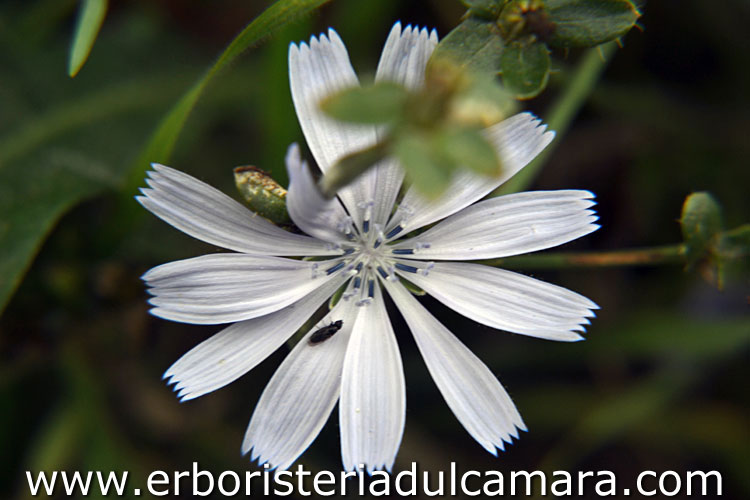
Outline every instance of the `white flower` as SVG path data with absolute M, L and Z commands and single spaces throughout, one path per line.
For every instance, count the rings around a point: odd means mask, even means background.
M 464 316 L 490 327 L 541 338 L 565 341 L 579 340 L 596 304 L 574 292 L 516 273 L 482 265 L 451 261 L 495 258 L 540 250 L 565 243 L 596 230 L 591 192 L 574 190 L 527 192 L 478 201 L 532 160 L 554 138 L 535 117 L 522 112 L 486 130 L 487 136 L 496 147 L 505 170 L 500 178 L 483 178 L 465 171 L 456 175 L 448 191 L 436 201 L 427 201 L 411 188 L 393 213 L 404 173 L 392 159 L 381 163 L 327 201 L 320 195 L 296 145 L 290 147 L 286 161 L 291 181 L 286 204 L 293 222 L 309 236 L 285 232 L 217 190 L 179 171 L 156 164 L 138 201 L 157 216 L 195 238 L 237 252 L 212 254 L 158 266 L 145 274 L 156 316 L 189 324 L 233 323 L 186 354 L 164 373 L 183 401 L 198 397 L 236 380 L 285 343 L 338 288 L 345 286 L 343 298 L 292 350 L 264 390 L 247 430 L 241 451 L 281 469 L 288 468 L 316 437 L 338 401 L 343 466 L 350 471 L 363 463 L 368 471 L 392 467 L 402 437 L 406 408 L 404 379 L 398 346 L 384 303 L 383 290 L 387 291 L 409 326 L 433 379 L 457 419 L 484 448 L 494 454 L 526 427 L 512 401 L 490 370 L 410 294 L 398 278 L 405 278 Z M 373 127 L 356 127 L 329 120 L 316 107 L 322 97 L 358 82 L 343 44 L 333 29 L 308 44 L 290 45 L 290 81 L 295 106 L 308 146 L 323 172 L 344 155 L 376 142 L 379 131 Z M 422 83 L 426 62 L 437 42 L 436 33 L 394 25 L 383 51 L 375 78 L 396 81 L 413 88 Z M 311 343 L 312 333 L 339 320 L 341 328 L 326 340 Z M 443 219 L 416 237 L 398 238 Z M 298 260 L 290 257 L 315 256 L 318 260 Z

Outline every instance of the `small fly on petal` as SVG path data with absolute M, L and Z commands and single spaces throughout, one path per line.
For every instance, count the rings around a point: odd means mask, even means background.
M 309 341 L 310 345 L 315 345 L 323 342 L 327 340 L 337 333 L 341 329 L 343 325 L 342 320 L 337 320 L 328 325 L 321 328 L 316 331 L 310 336 Z

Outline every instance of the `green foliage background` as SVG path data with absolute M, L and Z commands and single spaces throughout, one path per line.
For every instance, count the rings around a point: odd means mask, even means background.
M 239 453 L 241 437 L 262 389 L 285 353 L 279 352 L 243 378 L 222 390 L 181 406 L 159 378 L 177 357 L 219 328 L 170 323 L 149 316 L 140 274 L 158 263 L 215 251 L 146 214 L 132 199 L 147 145 L 156 160 L 167 160 L 170 137 L 148 143 L 171 109 L 202 78 L 210 79 L 176 140 L 170 164 L 233 194 L 232 166 L 255 163 L 286 184 L 282 160 L 289 142 L 302 140 L 288 90 L 286 58 L 288 42 L 304 40 L 332 25 L 341 35 L 360 74 L 372 75 L 385 38 L 394 20 L 433 27 L 443 36 L 457 24 L 465 9 L 459 2 L 374 0 L 332 3 L 283 27 L 218 74 L 206 73 L 230 41 L 263 10 L 262 2 L 203 2 L 155 1 L 113 2 L 87 63 L 73 80 L 66 75 L 77 4 L 71 0 L 13 1 L 0 4 L 0 293 L 9 295 L 40 242 L 33 235 L 50 233 L 0 319 L 0 498 L 25 498 L 24 471 L 44 469 L 130 470 L 137 484 L 151 469 L 187 470 L 193 460 L 212 471 L 254 469 Z M 724 476 L 725 498 L 750 495 L 750 397 L 747 390 L 750 335 L 747 282 L 734 279 L 719 292 L 696 273 L 685 273 L 678 265 L 647 268 L 585 269 L 533 272 L 535 276 L 578 290 L 602 306 L 583 344 L 554 343 L 494 331 L 470 322 L 426 299 L 425 303 L 492 368 L 514 399 L 530 430 L 496 459 L 485 452 L 462 430 L 433 385 L 403 322 L 396 323 L 407 379 L 407 427 L 395 470 L 416 460 L 423 469 L 446 469 L 453 460 L 463 469 L 534 470 L 612 470 L 627 484 L 642 470 L 719 470 Z M 727 228 L 746 223 L 750 213 L 749 68 L 747 64 L 749 7 L 741 0 L 721 3 L 688 0 L 680 2 L 651 2 L 643 6 L 643 30 L 629 33 L 595 89 L 533 184 L 534 189 L 583 188 L 597 193 L 602 229 L 562 250 L 607 250 L 681 242 L 679 219 L 682 200 L 693 191 L 710 191 L 722 204 Z M 583 53 L 554 51 L 548 91 L 524 105 L 544 118 Z M 337 469 L 340 465 L 336 414 L 301 460 L 309 469 Z

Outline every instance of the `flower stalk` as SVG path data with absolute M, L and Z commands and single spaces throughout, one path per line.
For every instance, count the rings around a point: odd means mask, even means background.
M 587 268 L 670 265 L 677 264 L 686 265 L 686 246 L 682 244 L 636 249 L 628 249 L 600 252 L 550 252 L 532 255 L 524 255 L 479 261 L 483 264 L 511 269 L 548 269 L 571 268 Z

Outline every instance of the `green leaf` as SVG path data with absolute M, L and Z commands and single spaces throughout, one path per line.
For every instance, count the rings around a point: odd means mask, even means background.
M 452 171 L 450 160 L 442 156 L 438 150 L 439 142 L 436 137 L 424 134 L 404 132 L 398 136 L 394 146 L 394 152 L 415 187 L 427 197 L 435 198 L 444 192 L 450 183 Z
M 469 10 L 468 14 L 490 20 L 495 20 L 500 14 L 504 5 L 506 4 L 508 0 L 462 0 L 462 2 Z
M 750 256 L 750 224 L 745 224 L 734 229 L 725 232 L 721 235 L 718 247 L 719 254 L 724 258 L 738 260 Z
M 484 73 L 474 73 L 470 75 L 464 75 L 464 81 L 470 82 L 454 94 L 450 107 L 450 120 L 456 123 L 472 126 L 488 127 L 513 114 L 516 110 L 517 102 L 509 91 L 502 86 L 495 76 Z
M 124 193 L 129 198 L 142 182 L 151 162 L 166 162 L 173 150 L 178 137 L 189 115 L 208 84 L 225 68 L 247 49 L 278 30 L 295 19 L 310 13 L 331 0 L 278 0 L 247 26 L 230 44 L 220 56 L 216 63 L 195 83 L 162 120 L 133 166 Z
M 545 7 L 555 28 L 548 41 L 551 46 L 560 47 L 592 47 L 617 38 L 625 34 L 633 27 L 640 16 L 640 12 L 630 0 L 545 0 Z
M 175 83 L 150 79 L 132 82 L 105 89 L 75 101 L 64 103 L 39 116 L 31 118 L 0 139 L 0 243 L 0 313 L 4 308 L 48 233 L 63 214 L 81 200 L 94 195 L 104 189 L 116 187 L 117 180 L 107 173 L 78 161 L 68 159 L 55 163 L 39 155 L 30 155 L 60 136 L 106 120 L 111 123 L 120 115 L 153 107 L 167 95 L 173 95 Z
M 504 85 L 510 91 L 515 94 L 517 98 L 522 99 L 532 98 L 540 93 L 547 84 L 550 70 L 550 61 L 549 52 L 545 45 L 539 42 L 527 43 L 514 42 L 503 51 L 501 58 L 501 67 Z
M 716 237 L 722 230 L 723 226 L 721 210 L 718 204 L 708 192 L 697 192 L 688 196 L 684 202 L 680 222 L 686 247 L 686 255 L 689 269 L 699 261 L 709 256 L 713 245 L 717 244 Z
M 88 58 L 98 34 L 106 16 L 108 5 L 108 0 L 82 0 L 78 21 L 73 41 L 70 52 L 68 71 L 69 77 L 75 77 L 78 73 Z
M 494 147 L 484 137 L 479 130 L 465 127 L 457 127 L 442 131 L 438 140 L 440 145 L 440 151 L 452 164 L 464 166 L 480 174 L 488 176 L 498 176 L 501 171 L 501 166 Z
M 322 110 L 335 119 L 342 121 L 366 124 L 379 124 L 397 121 L 405 112 L 405 105 L 409 96 L 408 90 L 401 85 L 391 82 L 379 82 L 367 87 L 355 87 L 347 89 L 326 98 L 320 103 Z
M 347 155 L 340 159 L 333 167 L 329 169 L 321 179 L 319 184 L 322 192 L 325 196 L 330 198 L 334 196 L 337 190 L 347 185 L 372 166 L 384 158 L 388 152 L 388 142 L 380 142 L 368 148 Z
M 434 61 L 444 58 L 460 66 L 473 71 L 482 72 L 489 72 L 495 75 L 500 69 L 500 57 L 505 44 L 501 36 L 500 31 L 496 23 L 487 21 L 474 17 L 468 17 L 455 28 L 441 41 L 431 57 L 430 64 Z

